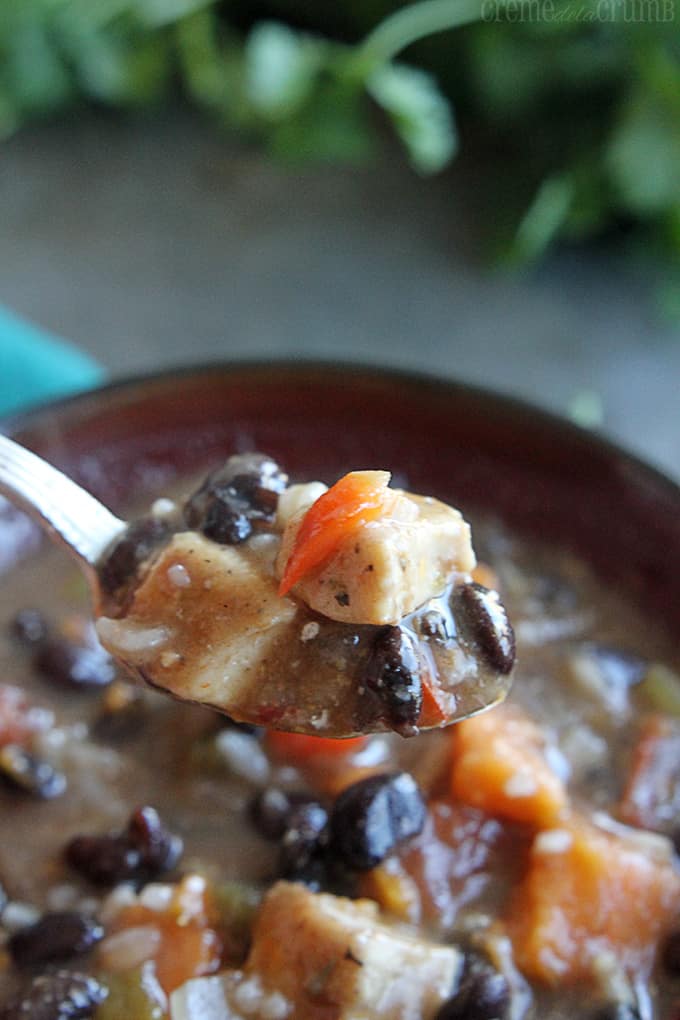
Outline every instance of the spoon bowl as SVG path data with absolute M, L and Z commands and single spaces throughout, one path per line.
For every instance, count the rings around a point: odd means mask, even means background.
M 497 595 L 475 584 L 448 587 L 395 626 L 349 626 L 312 613 L 292 599 L 279 597 L 271 582 L 268 546 L 244 562 L 242 554 L 184 530 L 170 537 L 142 578 L 136 578 L 118 605 L 106 581 L 113 561 L 136 531 L 63 473 L 4 435 L 0 437 L 0 491 L 14 501 L 72 553 L 88 578 L 101 641 L 128 671 L 181 700 L 210 706 L 241 722 L 338 739 L 392 728 L 406 736 L 467 718 L 502 701 L 510 688 L 514 649 L 512 633 Z

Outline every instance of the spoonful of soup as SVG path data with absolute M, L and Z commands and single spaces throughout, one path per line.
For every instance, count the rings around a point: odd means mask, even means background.
M 233 455 L 210 475 L 182 505 L 161 498 L 148 516 L 127 524 L 60 472 L 6 437 L 0 437 L 0 490 L 35 517 L 76 556 L 90 581 L 100 642 L 130 672 L 179 699 L 212 707 L 242 722 L 325 737 L 345 737 L 391 729 L 405 736 L 463 719 L 503 700 L 510 686 L 515 638 L 498 594 L 473 580 L 475 561 L 468 525 L 457 510 L 435 499 L 391 487 L 388 471 L 351 471 L 329 488 L 320 482 L 293 485 L 273 458 L 257 453 Z

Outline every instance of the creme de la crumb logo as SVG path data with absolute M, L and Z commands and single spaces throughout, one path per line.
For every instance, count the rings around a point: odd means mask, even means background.
M 535 23 L 556 23 L 585 22 L 590 23 L 621 22 L 626 24 L 647 23 L 670 23 L 676 21 L 676 0 L 595 0 L 589 3 L 572 2 L 560 3 L 555 0 L 482 0 L 481 17 L 484 22 Z

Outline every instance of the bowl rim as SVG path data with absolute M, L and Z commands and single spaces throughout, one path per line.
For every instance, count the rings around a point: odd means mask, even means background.
M 580 425 L 554 411 L 546 409 L 524 398 L 448 376 L 440 377 L 431 372 L 354 360 L 291 357 L 287 358 L 219 359 L 190 362 L 161 369 L 126 374 L 99 385 L 0 417 L 0 431 L 15 437 L 40 426 L 46 418 L 72 413 L 86 415 L 89 406 L 135 394 L 151 386 L 161 386 L 218 374 L 232 377 L 240 373 L 270 375 L 274 373 L 297 378 L 298 382 L 313 382 L 314 375 L 331 373 L 336 377 L 349 374 L 364 381 L 406 385 L 425 391 L 429 389 L 440 394 L 463 394 L 480 402 L 489 401 L 501 411 L 514 415 L 530 416 L 535 422 L 562 433 L 566 437 L 586 443 L 606 456 L 615 457 L 646 476 L 646 480 L 662 489 L 666 497 L 680 502 L 680 478 L 676 481 L 663 470 L 608 436 Z

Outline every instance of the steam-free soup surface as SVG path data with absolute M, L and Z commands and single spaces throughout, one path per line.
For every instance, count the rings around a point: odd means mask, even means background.
M 21 790 L 13 755 L 2 757 L 0 878 L 8 902 L 1 919 L 5 953 L 0 968 L 0 1000 L 10 1017 L 40 991 L 37 976 L 72 996 L 77 973 L 86 1017 L 198 1018 L 189 981 L 219 978 L 220 1016 L 340 1018 L 357 1015 L 403 1018 L 625 1016 L 674 1020 L 679 997 L 680 885 L 675 848 L 680 838 L 677 700 L 677 657 L 668 639 L 615 592 L 611 592 L 567 553 L 549 551 L 510 536 L 497 524 L 472 519 L 485 584 L 497 581 L 516 631 L 518 666 L 508 705 L 452 728 L 411 738 L 384 733 L 341 744 L 238 728 L 223 717 L 108 678 L 106 660 L 95 660 L 88 683 L 70 676 L 64 647 L 91 643 L 83 582 L 61 553 L 43 548 L 5 576 L 2 591 L 0 741 L 51 767 L 66 786 L 40 789 L 40 774 Z M 376 1005 L 348 970 L 338 985 L 329 984 L 339 944 L 369 976 L 397 959 L 410 980 Z M 52 641 L 16 633 L 15 614 L 28 606 L 43 612 Z M 81 945 L 59 945 L 48 920 L 53 913 L 81 918 Z M 378 803 L 400 815 L 375 837 L 362 824 Z M 362 931 L 386 951 L 369 957 Z M 484 995 L 498 997 L 493 1014 L 480 1012 Z M 287 911 L 306 919 L 308 929 L 289 923 Z M 292 973 L 306 974 L 304 988 L 290 978 Z

